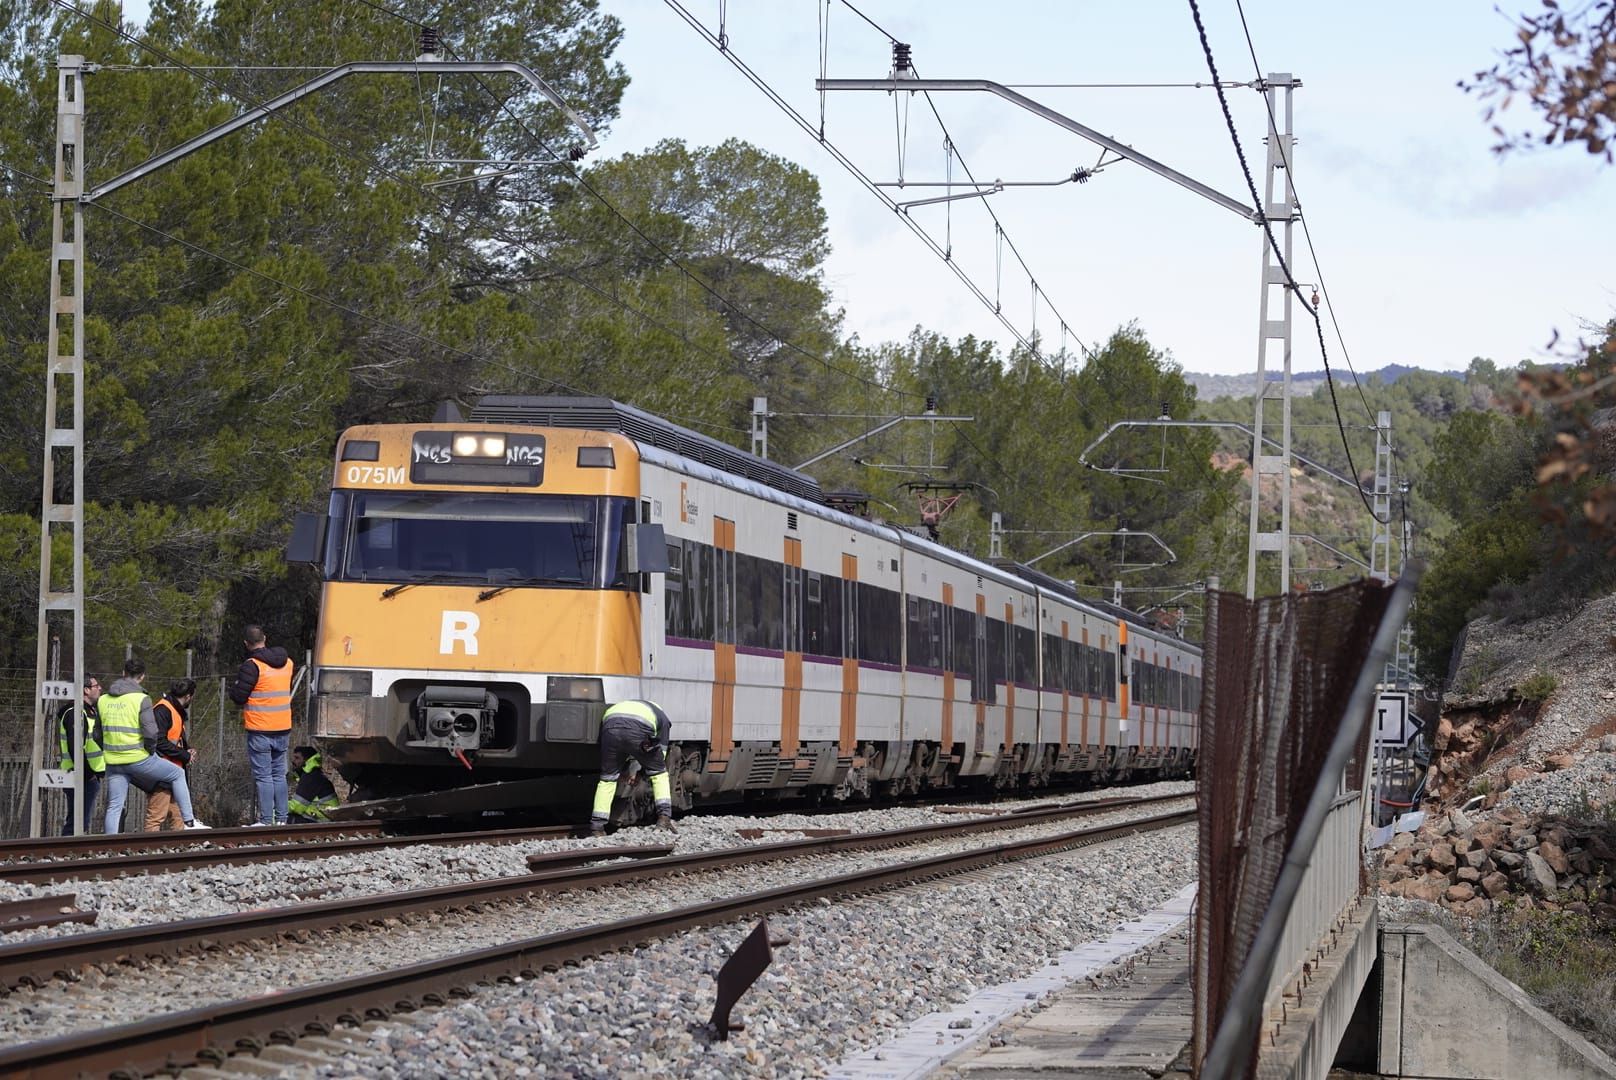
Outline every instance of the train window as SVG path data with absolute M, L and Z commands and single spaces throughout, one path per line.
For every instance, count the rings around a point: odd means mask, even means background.
M 786 568 L 783 563 L 760 559 L 757 561 L 759 577 L 759 595 L 761 603 L 761 617 L 760 622 L 763 632 L 762 647 L 772 650 L 781 650 L 784 646 L 784 632 L 786 615 L 784 603 L 784 593 L 786 585 Z
M 1019 626 L 1015 628 L 1015 666 L 1014 677 L 1016 682 L 1025 686 L 1036 686 L 1038 681 L 1037 668 L 1037 634 L 1031 627 Z
M 924 628 L 920 610 L 920 599 L 912 595 L 906 599 L 906 609 L 905 632 L 907 665 L 911 668 L 924 666 L 925 647 L 923 641 Z
M 783 613 L 782 608 L 783 564 L 743 554 L 736 554 L 736 642 L 741 646 L 764 649 L 778 649 L 782 647 Z
M 713 556 L 713 572 L 710 579 L 713 597 L 713 641 L 720 643 L 733 644 L 736 640 L 736 606 L 735 599 L 736 577 L 736 554 L 733 550 L 711 549 Z
M 841 620 L 843 644 L 842 655 L 847 658 L 857 658 L 861 656 L 859 645 L 859 583 L 854 580 L 842 579 L 842 597 Z
M 683 614 L 683 545 L 677 541 L 667 543 L 668 555 L 668 571 L 663 575 L 664 595 L 664 631 L 667 638 L 682 637 L 681 622 Z
M 325 578 L 334 579 L 339 577 L 346 547 L 348 514 L 350 495 L 347 491 L 333 490 L 330 497 L 326 532 L 323 569 Z
M 1061 639 L 1045 633 L 1042 637 L 1042 658 L 1043 662 L 1042 685 L 1054 689 L 1064 689 L 1064 684 Z
M 922 611 L 925 619 L 928 650 L 927 657 L 927 666 L 939 671 L 944 667 L 945 647 L 942 606 L 938 601 L 924 600 L 922 606 Z
M 821 656 L 838 657 L 843 656 L 842 609 L 842 580 L 835 577 L 826 577 L 821 590 L 821 599 L 817 641 L 810 640 L 809 651 Z M 814 632 L 811 622 L 810 635 Z
M 859 583 L 857 589 L 858 599 L 856 616 L 857 624 L 857 647 L 861 658 L 875 663 L 894 665 L 900 664 L 902 647 L 899 594 L 868 583 Z
M 411 492 L 360 492 L 353 495 L 350 506 L 352 529 L 342 571 L 347 579 L 410 582 L 429 577 L 473 583 L 516 582 L 522 586 L 626 587 L 628 583 L 617 564 L 617 545 L 628 499 L 518 494 Z
M 985 682 L 994 684 L 1005 681 L 1008 668 L 1006 640 L 1006 625 L 1000 620 L 987 617 L 986 667 L 982 674 Z M 983 700 L 994 701 L 993 688 L 988 687 L 989 696 Z
M 958 609 L 950 609 L 950 616 L 953 622 L 952 641 L 952 654 L 949 667 L 963 678 L 975 679 L 975 656 L 976 618 L 973 613 Z

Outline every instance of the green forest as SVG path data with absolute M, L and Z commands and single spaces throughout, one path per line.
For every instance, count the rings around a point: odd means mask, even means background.
M 1077 455 L 1115 421 L 1169 416 L 1250 423 L 1251 398 L 1199 402 L 1181 367 L 1138 326 L 1125 323 L 1089 355 L 1012 350 L 916 328 L 906 340 L 867 344 L 846 333 L 823 274 L 829 232 L 816 178 L 805 168 L 740 141 L 698 147 L 671 139 L 628 155 L 570 163 L 575 131 L 537 95 L 484 79 L 446 80 L 433 100 L 437 152 L 464 160 L 554 158 L 561 166 L 446 186 L 422 163 L 421 86 L 407 75 L 355 79 L 124 188 L 87 209 L 86 543 L 90 664 L 107 664 L 130 643 L 155 664 L 193 648 L 201 671 L 233 658 L 239 624 L 258 620 L 295 653 L 313 643 L 315 580 L 280 557 L 295 512 L 323 508 L 337 433 L 356 422 L 429 420 L 439 403 L 501 392 L 609 396 L 745 447 L 754 395 L 769 398 L 771 458 L 798 462 L 863 430 L 873 417 L 922 413 L 928 401 L 973 423 L 909 423 L 812 468 L 826 490 L 859 489 L 888 521 L 918 521 L 913 483 L 949 484 L 967 492 L 941 526 L 945 543 L 986 557 L 991 514 L 1003 515 L 1006 556 L 1027 559 L 1081 533 L 1152 532 L 1177 556 L 1168 566 L 1139 538 L 1099 537 L 1043 561 L 1039 567 L 1107 599 L 1119 579 L 1130 607 L 1186 607 L 1196 635 L 1194 585 L 1215 574 L 1227 590 L 1244 588 L 1248 443 L 1230 429 L 1135 430 L 1107 441 L 1090 460 L 1105 467 L 1158 470 L 1148 478 L 1080 468 Z M 0 587 L 19 600 L 0 614 L 0 668 L 32 665 L 35 610 L 56 52 L 82 54 L 100 67 L 88 80 L 87 175 L 107 179 L 306 78 L 296 70 L 184 71 L 250 60 L 266 68 L 415 55 L 415 26 L 371 6 L 158 0 L 136 46 L 118 33 L 119 7 L 102 1 L 89 20 L 24 0 L 0 0 L 0 308 L 7 392 L 0 405 Z M 1515 408 L 1517 366 L 1477 358 L 1462 378 L 1417 371 L 1391 382 L 1338 380 L 1340 422 L 1326 392 L 1296 401 L 1296 450 L 1340 472 L 1372 478 L 1375 440 L 1367 416 L 1389 409 L 1399 477 L 1410 486 L 1393 511 L 1414 523 L 1414 554 L 1429 562 L 1415 623 L 1428 671 L 1440 675 L 1451 639 L 1475 611 L 1527 615 L 1613 584 L 1599 545 L 1577 544 L 1578 499 L 1538 494 L 1536 464 L 1561 429 L 1542 412 Z M 631 73 L 613 59 L 622 28 L 588 1 L 494 0 L 456 36 L 466 57 L 519 57 L 546 78 L 594 129 L 610 128 Z M 1369 516 L 1355 491 L 1303 472 L 1294 527 L 1323 541 L 1298 550 L 1299 581 L 1329 586 L 1357 576 L 1368 551 Z M 430 4 L 396 6 L 426 19 Z

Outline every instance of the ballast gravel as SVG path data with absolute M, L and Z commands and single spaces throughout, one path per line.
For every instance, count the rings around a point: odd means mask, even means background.
M 447 912 L 389 920 L 380 927 L 301 935 L 166 961 L 83 970 L 75 982 L 53 982 L 37 989 L 18 988 L 0 1000 L 0 1041 L 30 1041 L 103 1025 L 105 1016 L 116 1015 L 123 1021 L 418 962 L 496 943 L 830 875 L 1002 842 L 1012 834 L 998 832 L 882 851 L 818 857 L 690 875 L 626 887 L 573 892 L 485 906 L 481 913 Z M 733 845 L 736 827 L 813 827 L 828 824 L 822 815 L 808 825 L 775 817 L 747 823 L 737 819 L 693 819 L 678 833 L 681 851 Z M 1027 838 L 1146 816 L 1166 807 L 1117 811 L 1015 830 L 1014 837 Z M 472 849 L 480 859 L 508 859 L 507 874 L 524 871 L 523 855 L 535 845 Z M 989 912 L 1009 902 L 1037 915 L 1045 899 L 1035 890 L 986 902 Z M 877 811 L 865 827 L 893 828 L 918 821 L 895 819 L 895 811 Z M 444 883 L 440 876 L 396 882 L 396 867 L 383 889 Z M 282 873 L 319 866 L 332 875 L 331 861 L 287 863 Z M 1083 902 L 1107 912 L 1113 900 L 1103 890 Z M 165 877 L 97 883 L 110 887 L 140 882 L 161 888 Z M 953 931 L 945 919 L 927 933 L 942 940 Z M 145 914 L 176 910 L 159 902 Z M 1156 842 L 1155 835 L 1138 838 L 1147 848 Z M 849 828 L 847 814 L 829 819 Z M 268 869 L 262 866 L 231 868 L 235 872 Z M 1185 861 L 1184 874 L 1193 875 L 1193 861 Z M 1169 892 L 1188 879 L 1175 877 Z M 1105 916 L 1099 929 L 1118 920 Z M 453 878 L 487 876 L 485 871 Z M 934 811 L 906 811 L 944 817 Z
M 628 829 L 601 839 L 562 839 L 519 844 L 420 845 L 311 859 L 211 867 L 106 880 L 68 880 L 47 884 L 0 883 L 0 901 L 75 892 L 80 910 L 98 910 L 96 924 L 68 924 L 3 937 L 6 944 L 34 937 L 57 936 L 321 901 L 343 899 L 527 873 L 526 856 L 536 852 L 666 842 L 662 835 L 646 829 Z M 865 832 L 960 820 L 963 816 L 924 806 L 897 806 L 878 809 L 755 817 L 698 815 L 681 819 L 676 837 L 676 854 L 791 839 L 790 830 L 836 828 Z M 982 810 L 1009 811 L 1017 807 L 1064 802 L 1193 793 L 1194 782 L 1172 781 L 1134 787 L 1101 789 L 1077 794 L 1057 794 L 978 805 Z M 739 830 L 751 828 L 770 830 L 756 841 L 738 836 Z
M 816 1077 L 844 1055 L 884 1041 L 919 1016 L 962 1001 L 982 987 L 1025 977 L 1060 952 L 1103 935 L 1168 900 L 1196 875 L 1194 826 L 1184 826 L 1061 855 L 834 904 L 823 902 L 769 919 L 771 933 L 791 940 L 736 1008 L 747 1027 L 721 1042 L 706 1024 L 714 1003 L 713 974 L 755 924 L 749 922 L 687 933 L 628 954 L 617 954 L 518 984 L 482 987 L 467 1001 L 373 1026 L 364 1049 L 291 1073 L 300 1076 L 369 1076 L 407 1080 L 441 1076 L 606 1078 Z

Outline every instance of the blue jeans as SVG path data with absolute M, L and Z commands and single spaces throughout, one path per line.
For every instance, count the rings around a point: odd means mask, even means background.
M 128 787 L 133 779 L 146 791 L 159 782 L 171 784 L 174 799 L 179 807 L 183 820 L 188 824 L 195 821 L 185 771 L 175 764 L 155 755 L 150 755 L 139 761 L 126 764 L 108 764 L 106 770 L 108 797 L 104 827 L 106 834 L 119 833 Z
M 99 792 L 102 779 L 102 774 L 86 770 L 84 774 L 84 798 L 82 811 L 83 833 L 88 835 L 91 831 L 91 817 Z M 69 789 L 66 793 L 67 806 L 61 833 L 62 837 L 73 835 L 73 824 L 78 792 Z
M 266 732 L 248 730 L 246 734 L 247 751 L 255 786 L 259 822 L 265 825 L 286 823 L 288 818 L 287 758 L 290 731 Z

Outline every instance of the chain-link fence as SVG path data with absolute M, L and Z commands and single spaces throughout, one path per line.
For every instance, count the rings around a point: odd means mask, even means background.
M 1369 752 L 1368 706 L 1360 717 L 1345 714 L 1365 664 L 1381 663 L 1370 655 L 1393 589 L 1367 581 L 1321 593 L 1291 594 L 1252 601 L 1224 592 L 1210 598 L 1204 660 L 1200 772 L 1218 782 L 1199 786 L 1199 885 L 1193 958 L 1195 997 L 1194 1056 L 1198 1069 L 1231 1007 L 1237 982 L 1252 957 L 1253 944 L 1273 900 L 1283 864 L 1297 838 L 1303 815 L 1319 783 L 1333 784 L 1337 796 L 1326 833 L 1313 853 L 1316 880 L 1301 904 L 1310 920 L 1326 924 L 1364 888 L 1361 861 L 1364 774 Z M 1328 780 L 1321 772 L 1338 730 L 1346 723 L 1358 724 L 1356 751 L 1344 774 Z M 1287 934 L 1281 952 L 1303 937 L 1302 950 L 1317 936 L 1311 923 Z M 1292 965 L 1289 953 L 1272 958 L 1281 979 Z
M 187 774 L 196 818 L 215 826 L 241 825 L 256 819 L 255 790 L 247 757 L 240 711 L 226 693 L 235 673 L 231 672 L 193 675 L 198 689 L 189 711 L 187 727 L 189 742 L 198 753 Z M 26 836 L 29 830 L 30 766 L 36 692 L 33 670 L 0 669 L 0 837 Z M 291 747 L 308 741 L 306 667 L 299 665 L 294 691 Z M 67 799 L 63 791 L 44 792 L 45 833 L 59 833 L 65 818 Z M 124 816 L 124 831 L 139 831 L 145 818 L 145 795 L 131 786 Z M 182 672 L 152 671 L 144 684 L 155 702 Z M 57 727 L 46 731 L 45 766 L 54 767 L 58 760 Z M 100 832 L 106 798 L 103 793 L 91 819 L 91 831 Z M 103 686 L 111 686 L 113 675 L 100 676 Z

